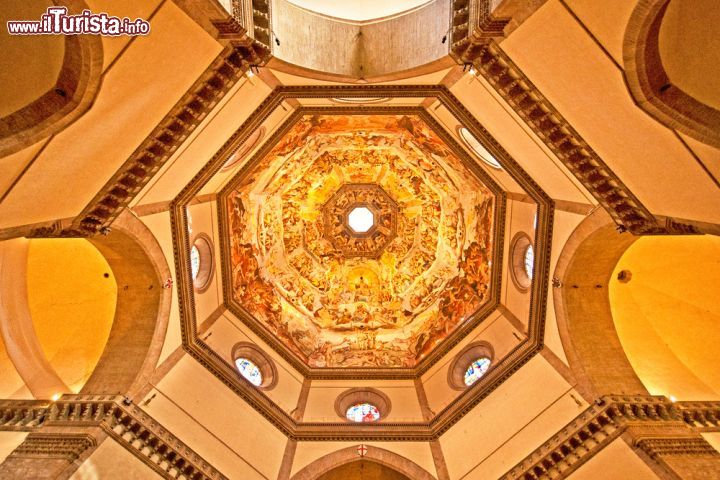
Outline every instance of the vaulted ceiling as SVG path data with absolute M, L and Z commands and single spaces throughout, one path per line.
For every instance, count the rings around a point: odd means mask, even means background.
M 0 234 L 42 236 L 106 233 L 125 206 L 152 232 L 171 273 L 167 333 L 159 345 L 158 371 L 136 402 L 220 469 L 273 478 L 281 466 L 286 437 L 298 442 L 295 473 L 324 452 L 358 441 L 384 443 L 431 471 L 435 466 L 428 441 L 443 444 L 451 477 L 493 478 L 502 474 L 588 406 L 570 369 L 556 317 L 557 265 L 569 237 L 590 213 L 605 209 L 620 229 L 642 234 L 694 231 L 703 226 L 720 223 L 720 151 L 659 123 L 635 105 L 622 76 L 622 36 L 632 9 L 625 1 L 549 0 L 526 18 L 516 11 L 505 38 L 495 33 L 481 42 L 460 45 L 440 63 L 382 78 L 340 79 L 270 58 L 270 47 L 225 30 L 219 35 L 207 15 L 191 16 L 187 1 L 102 5 L 151 19 L 153 37 L 105 39 L 102 87 L 89 112 L 63 130 L 0 160 Z M 352 425 L 339 418 L 334 403 L 339 394 L 352 387 L 383 389 L 393 408 L 378 424 Z M 237 373 L 233 349 L 240 344 L 252 343 L 269 357 L 276 367 L 276 385 L 257 389 Z M 476 345 L 491 346 L 492 368 L 470 388 L 455 388 L 450 380 L 455 359 Z M 211 247 L 207 284 L 198 289 L 193 281 L 192 246 L 201 234 Z M 514 275 L 519 263 L 514 247 L 520 238 L 533 246 L 531 286 L 520 285 Z M 372 217 L 367 227 L 353 227 L 352 213 L 365 207 Z M 255 426 L 247 442 L 236 434 L 242 424 Z M 267 465 L 248 467 L 247 458 L 261 458 L 267 451 Z

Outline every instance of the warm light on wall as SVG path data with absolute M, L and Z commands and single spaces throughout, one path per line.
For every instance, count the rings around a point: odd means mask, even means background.
M 51 399 L 54 403 L 55 402 L 60 399 L 61 395 L 61 393 L 56 393 L 52 395 Z

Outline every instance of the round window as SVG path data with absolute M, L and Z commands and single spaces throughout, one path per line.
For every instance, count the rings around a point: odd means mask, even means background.
M 489 368 L 491 363 L 490 359 L 486 357 L 482 357 L 475 360 L 469 365 L 465 372 L 463 380 L 466 386 L 470 386 L 478 380 L 486 373 Z
M 534 249 L 529 236 L 523 232 L 519 232 L 514 238 L 511 243 L 510 258 L 510 264 L 511 278 L 516 287 L 523 292 L 527 291 L 531 287 L 534 270 Z
M 192 278 L 194 282 L 198 275 L 201 263 L 201 259 L 199 250 L 196 245 L 193 245 L 191 249 L 191 266 Z
M 256 386 L 262 385 L 263 379 L 261 372 L 257 365 L 251 361 L 245 358 L 240 357 L 235 360 L 236 365 L 238 369 L 242 376 L 246 379 L 252 384 Z
M 492 364 L 494 357 L 494 349 L 491 344 L 483 340 L 471 343 L 455 356 L 450 365 L 448 371 L 448 382 L 451 388 L 458 390 L 464 390 L 473 385 L 479 380 L 485 376 Z
M 262 390 L 270 390 L 276 386 L 278 379 L 277 370 L 273 361 L 261 348 L 254 344 L 249 342 L 240 342 L 235 344 L 232 350 L 232 357 L 239 373 L 254 386 Z
M 338 416 L 350 422 L 364 423 L 365 422 L 379 422 L 386 418 L 390 412 L 391 408 L 390 399 L 382 392 L 376 389 L 370 388 L 352 388 L 340 394 L 335 402 L 335 410 Z
M 534 266 L 534 252 L 532 244 L 530 244 L 525 248 L 524 261 L 524 266 L 526 275 L 532 280 L 533 276 Z
M 253 132 L 239 148 L 233 153 L 230 156 L 221 169 L 221 171 L 227 171 L 236 165 L 247 156 L 260 141 L 261 141 L 265 134 L 265 127 L 261 126 L 260 128 Z
M 380 413 L 377 407 L 369 403 L 359 403 L 349 407 L 346 412 L 346 418 L 351 421 L 359 423 L 368 422 L 373 422 L 379 420 L 380 416 Z
M 496 169 L 501 169 L 502 167 L 498 160 L 471 134 L 467 128 L 463 127 L 458 127 L 458 134 L 467 147 L 476 155 L 487 164 Z
M 202 292 L 208 288 L 211 282 L 214 262 L 213 257 L 213 248 L 209 237 L 204 234 L 200 234 L 195 238 L 190 251 L 190 262 L 193 284 L 197 291 Z

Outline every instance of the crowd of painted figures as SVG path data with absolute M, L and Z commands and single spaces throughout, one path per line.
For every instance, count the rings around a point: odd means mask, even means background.
M 312 367 L 411 367 L 479 308 L 488 297 L 495 200 L 488 189 L 420 119 L 410 116 L 308 116 L 293 127 L 271 152 L 259 160 L 239 182 L 227 199 L 234 299 L 253 317 Z M 336 212 L 364 202 L 379 213 L 377 229 L 387 233 L 370 251 L 348 252 L 357 240 L 338 238 L 337 233 L 346 219 Z M 328 215 L 328 208 L 338 204 L 342 206 Z

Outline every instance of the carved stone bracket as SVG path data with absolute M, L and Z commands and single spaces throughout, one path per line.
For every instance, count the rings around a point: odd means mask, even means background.
M 10 455 L 11 457 L 22 458 L 61 458 L 73 463 L 83 452 L 89 448 L 96 446 L 96 442 L 95 438 L 88 434 L 59 434 L 37 433 L 30 433 L 25 439 Z
M 661 456 L 715 456 L 720 457 L 720 452 L 716 451 L 710 444 L 701 437 L 696 437 L 657 438 L 647 438 L 639 440 L 635 445 L 647 453 L 652 459 Z
M 457 59 L 472 55 L 475 50 L 492 39 L 504 38 L 504 30 L 510 19 L 506 18 L 495 18 L 490 11 L 490 0 L 452 0 L 452 23 L 450 29 L 451 39 L 451 55 Z
M 41 401 L 0 400 L 0 431 L 29 431 L 37 429 L 44 420 L 47 412 L 47 402 Z
M 36 430 L 11 455 L 15 457 L 41 456 L 66 459 L 73 462 L 85 449 L 95 446 L 95 438 L 83 434 L 58 432 L 58 427 L 98 427 L 164 478 L 175 479 L 181 476 L 190 479 L 225 479 L 226 477 L 149 415 L 137 406 L 126 403 L 122 396 L 65 395 L 56 403 L 4 400 L 0 402 L 0 430 Z
M 263 65 L 270 57 L 270 52 L 266 47 L 244 34 L 240 39 L 231 41 L 205 71 L 131 155 L 123 165 L 69 226 L 62 225 L 61 230 L 58 225 L 44 226 L 32 232 L 33 237 L 84 237 L 102 233 L 158 171 L 225 95 L 249 69 L 251 65 Z M 241 27 L 231 20 L 231 26 L 234 31 Z M 228 22 L 219 22 L 226 27 Z
M 656 234 L 669 233 L 666 227 L 657 223 L 655 218 L 561 114 L 542 94 L 513 62 L 497 43 L 489 42 L 472 51 L 467 50 L 459 57 L 462 62 L 471 62 L 483 77 L 514 110 L 608 212 L 616 222 L 634 234 Z
M 720 402 L 682 402 L 674 403 L 665 397 L 648 396 L 644 397 L 603 396 L 551 438 L 511 469 L 501 478 L 506 480 L 513 479 L 566 478 L 611 442 L 629 430 L 633 432 L 634 444 L 652 457 L 659 455 L 720 455 L 700 437 L 699 430 L 718 425 L 717 414 L 720 410 Z
M 608 212 L 618 225 L 636 235 L 655 234 L 700 234 L 697 228 L 671 219 L 663 224 L 659 222 L 560 113 L 537 88 L 501 48 L 495 40 L 502 35 L 496 35 L 499 23 L 493 22 L 490 13 L 484 12 L 486 27 L 481 23 L 474 32 L 468 34 L 460 41 L 453 43 L 451 54 L 460 65 L 472 64 L 483 77 L 514 110 Z M 478 1 L 483 4 L 488 2 Z

